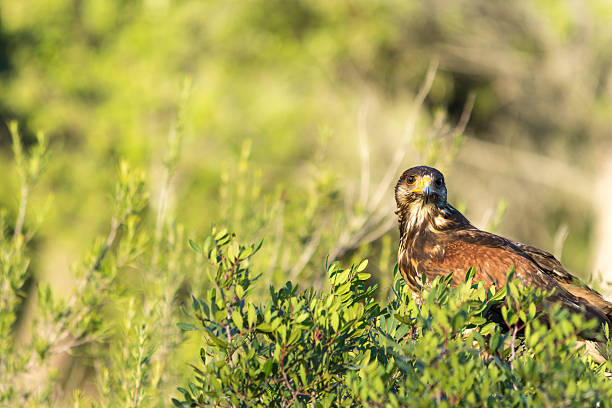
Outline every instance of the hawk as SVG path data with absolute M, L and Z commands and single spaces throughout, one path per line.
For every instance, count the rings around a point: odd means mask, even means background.
M 435 168 L 420 166 L 407 169 L 399 179 L 395 189 L 400 235 L 400 242 L 398 254 L 398 268 L 412 292 L 418 292 L 422 284 L 422 273 L 429 281 L 440 275 L 452 274 L 452 284 L 463 282 L 469 269 L 474 268 L 474 282 L 484 281 L 487 288 L 493 285 L 500 288 L 505 286 L 508 271 L 514 266 L 516 275 L 523 285 L 553 291 L 548 301 L 558 302 L 572 313 L 579 313 L 590 319 L 597 319 L 601 324 L 608 323 L 612 328 L 612 304 L 608 302 L 596 291 L 581 282 L 566 270 L 552 254 L 537 248 L 502 237 L 476 228 L 457 210 L 447 202 L 447 192 L 443 174 Z

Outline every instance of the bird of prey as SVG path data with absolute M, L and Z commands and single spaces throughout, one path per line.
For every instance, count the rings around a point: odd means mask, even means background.
M 400 235 L 400 242 L 398 254 L 398 268 L 409 287 L 415 294 L 421 289 L 423 272 L 428 281 L 452 273 L 451 285 L 463 282 L 470 267 L 474 269 L 474 282 L 484 281 L 487 288 L 494 284 L 497 288 L 505 287 L 507 271 L 514 267 L 516 276 L 525 285 L 553 292 L 548 301 L 558 302 L 572 313 L 579 313 L 590 319 L 597 319 L 601 324 L 608 323 L 612 328 L 612 304 L 603 299 L 601 295 L 569 273 L 553 255 L 540 249 L 499 236 L 476 228 L 457 210 L 447 202 L 447 191 L 443 174 L 434 168 L 423 166 L 407 169 L 399 179 L 395 189 Z

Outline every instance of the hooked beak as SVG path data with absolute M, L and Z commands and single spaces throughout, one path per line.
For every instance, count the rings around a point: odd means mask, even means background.
M 428 203 L 430 198 L 433 194 L 434 193 L 432 188 L 430 182 L 425 182 L 421 190 L 422 193 L 425 198 L 426 205 Z
M 434 194 L 436 194 L 434 190 L 431 185 L 432 181 L 431 177 L 427 176 L 422 176 L 424 177 L 420 178 L 418 184 L 410 192 L 417 192 L 421 193 L 424 197 L 427 204 Z

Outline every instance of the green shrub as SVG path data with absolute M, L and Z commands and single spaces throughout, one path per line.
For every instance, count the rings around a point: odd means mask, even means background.
M 196 256 L 188 252 L 184 230 L 166 209 L 167 193 L 159 192 L 155 222 L 145 216 L 149 205 L 145 174 L 120 164 L 107 234 L 94 244 L 90 253 L 73 269 L 73 286 L 64 297 L 43 281 L 36 283 L 38 297 L 29 318 L 24 316 L 24 288 L 34 277 L 30 268 L 34 234 L 43 215 L 29 210 L 28 199 L 48 159 L 46 142 L 42 135 L 30 150 L 22 148 L 16 125 L 11 126 L 21 193 L 16 214 L 2 213 L 0 244 L 2 307 L 0 322 L 0 406 L 58 406 L 74 400 L 75 406 L 118 407 L 166 406 L 171 401 L 177 406 L 450 406 L 546 406 L 603 405 L 612 398 L 612 384 L 604 377 L 610 363 L 596 365 L 585 353 L 575 334 L 595 328 L 593 324 L 545 302 L 546 293 L 522 287 L 514 280 L 497 292 L 469 279 L 456 288 L 449 287 L 450 277 L 437 279 L 414 299 L 395 270 L 388 300 L 370 283 L 372 265 L 363 260 L 344 270 L 338 262 L 325 262 L 323 289 L 300 289 L 293 279 L 263 295 L 260 276 L 271 268 L 258 265 L 254 257 L 263 244 L 241 245 L 228 231 L 213 229 L 212 235 L 201 242 L 188 241 Z M 67 359 L 75 370 L 91 370 L 86 382 L 71 383 L 71 371 L 65 369 Z M 175 170 L 176 154 L 170 149 L 163 184 L 168 186 Z M 188 322 L 178 314 L 180 303 L 191 303 Z M 185 383 L 178 398 L 172 398 L 176 385 Z M 540 322 L 538 309 L 546 313 L 549 325 Z M 190 298 L 188 292 L 205 293 Z
M 262 244 L 242 246 L 225 230 L 215 231 L 200 245 L 191 241 L 192 248 L 210 261 L 210 278 L 214 285 L 202 298 L 193 297 L 190 323 L 178 323 L 183 330 L 202 331 L 201 365 L 193 366 L 194 374 L 186 387 L 179 388 L 182 398 L 172 400 L 177 407 L 214 406 L 467 406 L 554 406 L 591 405 L 612 399 L 612 385 L 603 375 L 605 365 L 595 365 L 579 345 L 575 333 L 594 327 L 592 322 L 582 322 L 580 318 L 543 302 L 547 294 L 522 286 L 510 276 L 509 284 L 500 291 L 485 290 L 483 284 L 472 282 L 471 274 L 457 289 L 449 287 L 450 277 L 438 278 L 416 300 L 395 272 L 392 301 L 385 305 L 374 301 L 375 286 L 367 286 L 366 260 L 344 270 L 336 262 L 326 266 L 330 287 L 320 293 L 300 289 L 290 281 L 279 289 L 271 287 L 268 299 L 262 304 L 252 301 L 250 293 L 257 278 L 251 274 L 252 258 Z M 501 311 L 502 321 L 496 323 L 486 318 L 494 308 Z M 537 309 L 541 303 L 551 326 L 541 323 Z
M 263 244 L 242 245 L 225 230 L 215 230 L 203 242 L 188 241 L 196 256 L 183 252 L 187 245 L 184 231 L 164 209 L 167 196 L 160 192 L 156 221 L 150 224 L 144 215 L 149 205 L 144 174 L 121 163 L 114 193 L 113 208 L 107 235 L 97 241 L 82 263 L 74 268 L 74 288 L 63 297 L 45 283 L 38 283 L 38 297 L 28 332 L 24 335 L 18 318 L 23 312 L 23 286 L 33 278 L 29 267 L 34 233 L 41 218 L 28 216 L 28 198 L 48 158 L 44 137 L 28 151 L 21 146 L 16 126 L 11 126 L 22 195 L 14 219 L 4 212 L 0 248 L 3 313 L 0 319 L 0 404 L 7 406 L 54 406 L 73 400 L 76 406 L 165 406 L 171 401 L 177 406 L 428 406 L 435 405 L 492 406 L 553 406 L 594 405 L 612 400 L 612 384 L 604 377 L 610 363 L 597 365 L 587 356 L 575 334 L 595 328 L 593 324 L 545 302 L 546 293 L 521 286 L 514 280 L 497 292 L 471 280 L 471 274 L 458 288 L 449 288 L 450 276 L 435 280 L 415 298 L 395 271 L 388 300 L 370 282 L 367 260 L 345 269 L 337 262 L 326 262 L 323 272 L 328 278 L 323 290 L 300 289 L 293 279 L 264 295 L 258 279 L 267 268 L 258 267 L 254 257 Z M 71 385 L 60 359 L 69 353 L 92 363 L 94 388 L 83 395 L 86 384 Z M 176 157 L 171 153 L 166 164 L 165 185 L 172 178 Z M 177 313 L 183 302 L 191 303 L 188 322 Z M 176 384 L 187 382 L 177 398 L 172 398 Z M 538 310 L 546 313 L 549 324 L 542 324 Z M 73 399 L 61 394 L 65 389 L 75 392 Z M 205 294 L 189 299 L 187 291 Z M 196 362 L 198 349 L 200 362 L 189 368 L 186 362 Z

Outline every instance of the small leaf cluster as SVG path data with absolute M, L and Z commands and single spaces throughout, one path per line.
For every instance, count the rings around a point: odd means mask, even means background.
M 187 386 L 177 388 L 182 396 L 171 401 L 179 407 L 228 406 L 356 406 L 552 406 L 592 405 L 612 399 L 612 385 L 605 377 L 606 364 L 596 364 L 586 355 L 576 334 L 594 328 L 594 322 L 583 322 L 579 316 L 570 314 L 546 299 L 550 293 L 523 287 L 510 270 L 507 285 L 499 290 L 474 281 L 470 271 L 465 281 L 456 287 L 450 287 L 452 276 L 439 277 L 428 283 L 418 295 L 411 293 L 396 271 L 391 297 L 385 306 L 374 300 L 375 286 L 368 286 L 367 260 L 343 270 L 338 263 L 325 264 L 330 287 L 323 291 L 301 290 L 290 281 L 279 289 L 271 287 L 265 304 L 254 302 L 249 295 L 257 278 L 250 275 L 252 257 L 262 245 L 240 245 L 226 230 L 215 231 L 200 245 L 191 241 L 191 247 L 208 259 L 214 286 L 203 298 L 193 297 L 190 323 L 178 323 L 182 329 L 203 333 L 199 364 L 193 366 L 194 374 Z
M 375 288 L 364 284 L 370 275 L 362 271 L 367 267 L 367 260 L 349 269 L 340 269 L 337 263 L 326 266 L 332 286 L 325 294 L 316 294 L 311 290 L 302 292 L 290 282 L 278 289 L 271 287 L 268 301 L 262 305 L 254 303 L 248 296 L 256 277 L 250 277 L 249 260 L 262 244 L 247 246 L 238 245 L 226 231 L 215 232 L 200 246 L 192 241 L 190 246 L 199 252 L 203 252 L 217 272 L 214 278 L 216 286 L 208 291 L 203 299 L 193 297 L 193 312 L 200 324 L 179 323 L 179 327 L 188 330 L 202 329 L 205 345 L 200 352 L 203 368 L 195 367 L 195 381 L 178 390 L 183 394 L 183 401 L 173 400 L 176 406 L 207 406 L 212 403 L 231 405 L 257 404 L 264 406 L 304 404 L 310 401 L 324 401 L 327 406 L 340 403 L 346 396 L 346 388 L 342 383 L 343 375 L 355 368 L 371 323 L 379 315 L 378 305 L 371 299 Z

